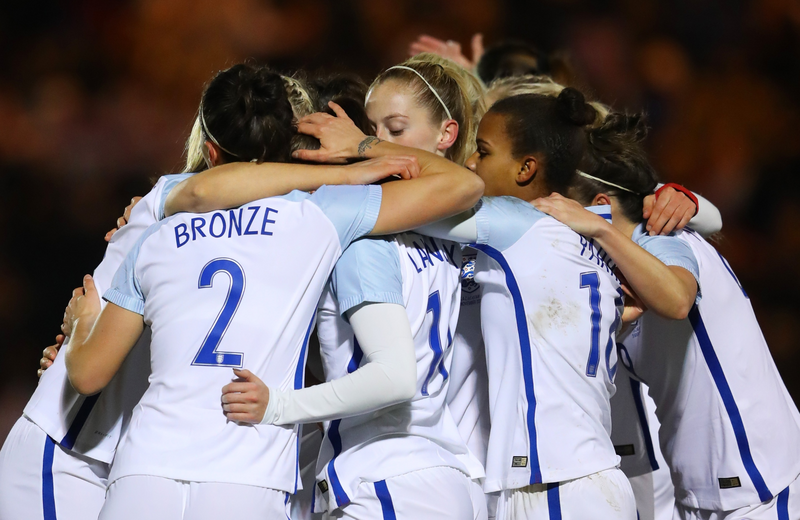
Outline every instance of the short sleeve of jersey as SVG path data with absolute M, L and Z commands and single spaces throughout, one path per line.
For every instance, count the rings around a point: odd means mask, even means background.
M 382 192 L 380 186 L 323 186 L 308 199 L 318 206 L 333 224 L 337 231 L 343 249 L 359 238 L 370 233 L 374 227 L 380 211 Z
M 170 220 L 166 219 L 151 225 L 140 237 L 128 253 L 125 259 L 116 272 L 111 283 L 111 288 L 104 293 L 103 299 L 137 314 L 143 315 L 145 299 L 138 279 L 135 272 L 135 268 L 142 245 L 147 238 Z
M 686 242 L 674 236 L 650 236 L 644 233 L 635 241 L 644 249 L 657 258 L 663 263 L 668 266 L 675 266 L 683 268 L 689 271 L 696 278 L 699 288 L 700 280 L 699 265 L 692 249 Z M 700 291 L 698 288 L 698 301 L 700 297 Z
M 129 253 L 115 274 L 111 284 L 111 288 L 104 293 L 103 299 L 128 310 L 136 313 L 142 315 L 144 314 L 144 299 L 139 282 L 136 278 L 135 271 L 135 264 L 138 257 L 139 248 L 135 247 Z
M 379 303 L 394 303 L 403 305 L 402 284 L 402 277 L 397 248 L 391 239 L 375 238 L 365 238 L 354 242 L 343 252 L 335 267 L 332 276 L 332 283 L 339 305 L 339 310 L 341 314 L 364 302 Z
M 507 249 L 519 240 L 535 223 L 546 215 L 535 208 L 529 203 L 515 197 L 483 197 L 478 205 L 476 213 L 477 243 L 490 246 L 500 251 Z
M 194 175 L 194 173 L 184 173 L 180 174 L 172 174 L 164 176 L 164 182 L 163 189 L 157 202 L 156 213 L 157 220 L 163 220 L 165 216 L 164 212 L 166 199 L 170 192 L 179 184 L 183 181 Z

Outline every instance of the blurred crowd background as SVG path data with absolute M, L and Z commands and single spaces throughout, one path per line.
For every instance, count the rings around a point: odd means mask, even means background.
M 776 362 L 796 403 L 800 398 L 800 286 L 800 101 L 800 3 L 793 0 L 228 0 L 37 0 L 3 3 L 0 12 L 0 195 L 0 442 L 17 419 L 36 384 L 36 372 L 43 347 L 52 344 L 72 290 L 103 257 L 104 237 L 132 196 L 145 194 L 155 176 L 182 170 L 182 153 L 203 85 L 213 73 L 249 57 L 284 70 L 352 71 L 370 81 L 381 69 L 406 59 L 409 45 L 421 33 L 460 42 L 468 52 L 471 34 L 483 32 L 487 45 L 509 37 L 527 41 L 571 64 L 568 82 L 618 109 L 647 111 L 652 128 L 648 148 L 664 182 L 679 182 L 706 196 L 720 208 L 725 223 L 717 246 L 733 267 L 750 296 Z

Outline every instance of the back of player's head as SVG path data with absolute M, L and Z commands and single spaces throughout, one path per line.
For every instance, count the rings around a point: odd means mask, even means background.
M 530 75 L 546 75 L 552 73 L 547 54 L 530 44 L 522 41 L 512 40 L 505 40 L 488 47 L 477 63 L 477 74 L 484 83 L 488 85 L 495 79 L 513 76 Z
M 454 119 L 459 125 L 458 135 L 452 146 L 445 151 L 445 156 L 458 164 L 464 164 L 475 149 L 475 138 L 478 122 L 484 111 L 484 90 L 477 77 L 453 61 L 431 53 L 421 53 L 394 67 L 388 69 L 380 74 L 371 85 L 367 97 L 380 84 L 391 80 L 398 82 L 411 89 L 418 105 L 426 109 L 431 116 L 431 121 L 438 124 L 448 119 Z
M 286 82 L 282 76 L 265 67 L 246 64 L 239 64 L 218 73 L 206 86 L 187 148 L 187 171 L 203 170 L 202 147 L 206 139 L 216 144 L 225 162 L 247 161 L 266 162 L 284 162 L 290 159 L 292 139 L 296 132 L 293 108 L 289 100 Z
M 504 117 L 505 132 L 511 142 L 512 154 L 517 159 L 531 154 L 538 156 L 548 190 L 565 194 L 573 179 L 587 145 L 586 127 L 595 121 L 596 115 L 595 109 L 587 103 L 582 93 L 572 88 L 564 88 L 557 97 L 534 94 L 525 94 L 500 100 L 491 107 L 488 114 L 498 114 Z
M 523 75 L 519 76 L 510 76 L 496 79 L 489 85 L 486 95 L 486 103 L 489 107 L 499 100 L 524 94 L 536 94 L 557 97 L 566 87 L 548 76 L 538 75 Z M 598 113 L 592 126 L 600 126 L 610 111 L 609 107 L 598 102 L 588 102 Z
M 319 76 L 308 82 L 316 96 L 315 106 L 317 111 L 335 115 L 328 103 L 332 101 L 340 105 L 358 128 L 368 135 L 374 135 L 374 131 L 364 108 L 368 86 L 358 75 L 340 73 L 326 76 Z
M 657 174 L 649 162 L 641 143 L 648 133 L 643 114 L 629 115 L 611 112 L 605 119 L 602 126 L 589 131 L 587 151 L 579 168 L 585 175 L 577 175 L 570 190 L 570 196 L 584 204 L 590 204 L 596 195 L 603 193 L 614 197 L 625 218 L 633 222 L 641 222 L 644 197 L 653 193 L 657 183 Z

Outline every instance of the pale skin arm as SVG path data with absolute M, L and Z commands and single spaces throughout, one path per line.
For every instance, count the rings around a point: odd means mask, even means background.
M 418 177 L 408 174 L 409 179 L 383 184 L 380 214 L 370 235 L 390 234 L 409 230 L 464 211 L 472 207 L 483 193 L 483 181 L 470 171 L 434 154 L 385 142 L 363 134 L 337 104 L 329 103 L 339 117 L 318 113 L 302 119 L 298 129 L 302 132 L 317 137 L 323 143 L 320 151 L 302 150 L 294 154 L 296 158 L 314 161 L 339 162 L 357 158 L 373 160 L 348 166 L 344 168 L 361 167 L 364 171 L 360 177 L 360 184 L 370 175 L 379 179 L 388 175 L 375 176 L 376 165 L 389 164 L 385 171 L 396 169 L 396 162 L 400 161 L 406 170 L 415 172 L 418 167 Z M 261 198 L 278 195 L 304 187 L 298 185 L 298 167 L 320 168 L 306 165 L 251 165 L 247 163 L 236 163 L 222 166 L 194 176 L 175 188 L 167 198 L 166 214 L 177 211 L 208 211 L 233 207 Z M 322 184 L 331 184 L 329 174 L 324 181 L 316 179 L 304 188 L 313 189 Z M 198 183 L 203 179 L 212 179 L 211 187 L 199 188 Z M 285 168 L 280 175 L 275 175 L 278 166 Z M 177 200 L 190 201 L 178 208 Z M 193 187 L 189 183 L 198 179 Z
M 338 117 L 323 113 L 312 114 L 301 119 L 297 130 L 320 139 L 320 150 L 298 150 L 292 155 L 296 158 L 309 161 L 326 162 L 342 161 L 357 158 L 373 158 L 397 155 L 410 155 L 417 159 L 420 169 L 419 177 L 408 181 L 387 183 L 382 186 L 383 190 L 381 209 L 377 222 L 371 234 L 380 235 L 406 231 L 468 210 L 478 201 L 483 191 L 483 182 L 477 175 L 447 159 L 419 149 L 406 147 L 366 136 L 355 126 L 341 107 L 332 102 L 328 104 Z
M 418 176 L 419 168 L 414 157 L 397 155 L 390 157 L 346 165 L 312 165 L 289 163 L 265 163 L 259 164 L 239 162 L 224 164 L 197 174 L 177 185 L 167 196 L 164 210 L 166 216 L 185 211 L 197 213 L 234 207 L 262 198 L 284 195 L 294 190 L 313 191 L 324 185 L 342 185 L 369 184 L 393 175 L 398 175 L 402 178 L 409 179 Z
M 667 266 L 601 217 L 585 209 L 577 202 L 554 193 L 550 197 L 538 199 L 533 202 L 534 206 L 565 224 L 581 235 L 591 238 L 609 254 L 625 277 L 630 286 L 647 308 L 668 319 L 682 319 L 686 317 L 695 301 L 697 290 L 697 282 L 692 274 L 686 269 L 675 266 Z
M 144 322 L 142 316 L 111 303 L 100 311 L 100 300 L 91 275 L 85 275 L 83 290 L 77 293 L 70 302 L 65 317 L 65 333 L 71 336 L 64 353 L 69 380 L 75 390 L 84 395 L 91 395 L 100 391 L 108 384 L 119 369 L 127 355 L 134 346 L 144 330 Z

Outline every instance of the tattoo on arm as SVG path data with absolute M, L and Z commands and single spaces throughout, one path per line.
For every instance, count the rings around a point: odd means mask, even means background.
M 372 136 L 368 136 L 359 144 L 358 149 L 358 153 L 359 157 L 365 157 L 366 151 L 370 149 L 382 141 L 376 137 Z

